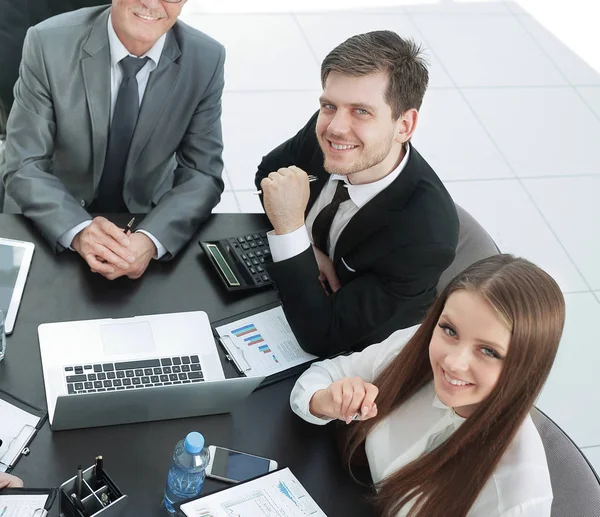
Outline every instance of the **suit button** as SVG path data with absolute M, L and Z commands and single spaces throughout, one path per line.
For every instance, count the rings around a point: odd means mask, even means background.
M 85 207 L 86 203 L 85 200 L 81 199 L 80 201 L 80 205 L 83 207 Z

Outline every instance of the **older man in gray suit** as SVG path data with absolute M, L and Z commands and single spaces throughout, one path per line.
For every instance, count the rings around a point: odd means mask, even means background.
M 113 0 L 111 7 L 88 8 L 54 17 L 28 30 L 25 41 L 19 79 L 15 87 L 15 102 L 8 121 L 3 180 L 6 188 L 5 212 L 21 212 L 33 221 L 56 252 L 69 247 L 79 253 L 93 270 L 110 279 L 125 275 L 135 279 L 142 275 L 152 258 L 171 258 L 183 247 L 217 203 L 223 189 L 222 174 L 221 98 L 223 87 L 224 48 L 214 40 L 177 20 L 186 0 Z M 147 214 L 135 233 L 129 235 L 103 217 L 92 217 L 88 214 L 126 212 Z

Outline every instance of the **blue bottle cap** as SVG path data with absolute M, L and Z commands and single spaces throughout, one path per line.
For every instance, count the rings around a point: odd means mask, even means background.
M 201 452 L 205 444 L 205 440 L 202 434 L 198 432 L 190 432 L 186 437 L 184 443 L 184 447 L 187 452 L 191 454 L 197 454 Z

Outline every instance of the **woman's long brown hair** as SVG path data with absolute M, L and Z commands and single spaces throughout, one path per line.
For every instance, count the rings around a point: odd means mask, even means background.
M 479 261 L 457 276 L 438 297 L 427 313 L 421 326 L 398 355 L 373 382 L 380 390 L 377 398 L 378 414 L 376 418 L 346 426 L 342 444 L 342 456 L 350 469 L 353 458 L 374 426 L 433 379 L 428 350 L 431 337 L 448 297 L 455 291 L 466 290 L 481 294 L 511 331 L 510 344 L 498 382 L 490 395 L 445 443 L 405 466 L 380 482 L 374 501 L 382 516 L 393 517 L 410 501 L 414 502 L 409 517 L 429 517 L 438 516 L 465 517 L 530 411 L 549 373 L 555 357 L 562 332 L 565 314 L 564 298 L 556 282 L 547 274 L 529 261 L 504 254 Z

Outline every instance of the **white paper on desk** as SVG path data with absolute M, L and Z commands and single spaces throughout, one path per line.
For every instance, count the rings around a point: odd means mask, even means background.
M 40 418 L 25 411 L 9 403 L 0 398 L 0 438 L 2 441 L 0 448 L 0 472 L 4 472 L 12 465 L 14 461 L 21 453 L 24 447 L 26 447 L 35 431 Z
M 226 490 L 206 496 L 181 506 L 181 510 L 188 517 L 327 517 L 308 493 L 288 468 L 287 468 L 246 483 L 238 485 Z
M 238 365 L 248 377 L 271 375 L 318 358 L 303 351 L 292 331 L 281 306 L 215 328 L 223 343 Z
M 18 495 L 0 495 L 0 516 L 5 517 L 38 517 L 44 514 L 42 511 L 49 495 L 45 494 L 28 494 Z

